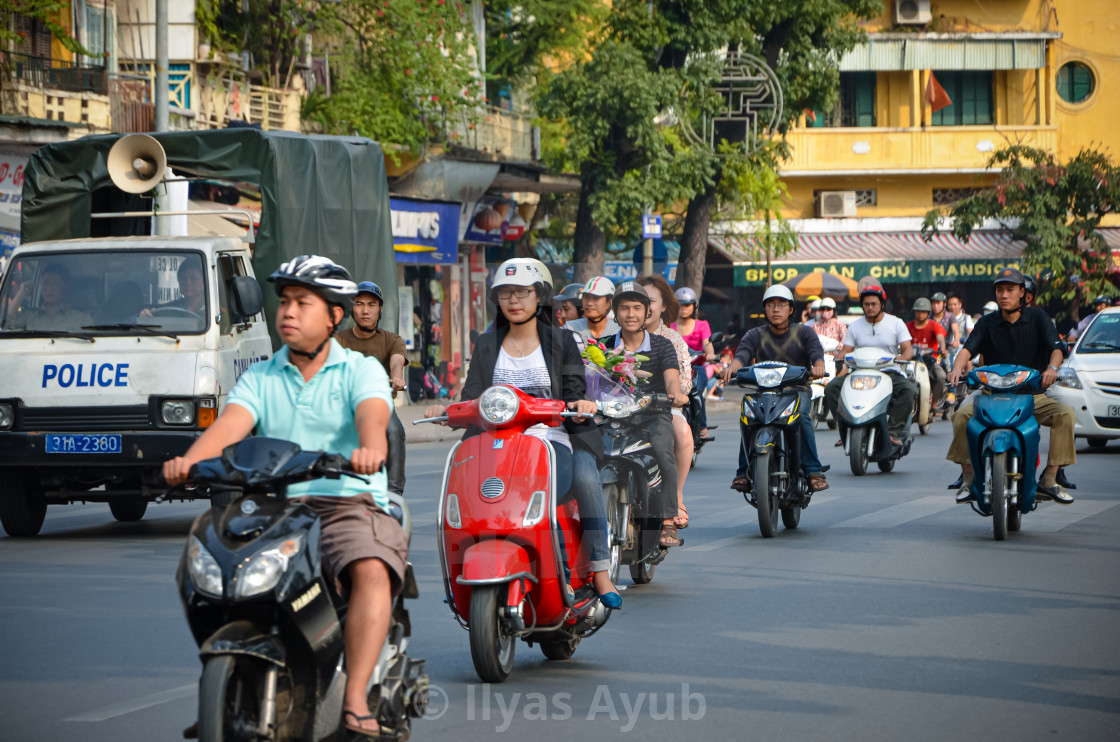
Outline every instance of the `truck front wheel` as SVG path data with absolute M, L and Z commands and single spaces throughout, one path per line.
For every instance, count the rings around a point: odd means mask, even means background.
M 0 524 L 11 537 L 31 537 L 38 534 L 45 519 L 47 504 L 40 485 L 30 473 L 21 469 L 13 469 L 6 472 L 0 471 Z
M 148 505 L 148 501 L 142 497 L 123 496 L 109 499 L 108 503 L 112 514 L 117 521 L 126 522 L 138 521 L 142 519 L 146 511 Z

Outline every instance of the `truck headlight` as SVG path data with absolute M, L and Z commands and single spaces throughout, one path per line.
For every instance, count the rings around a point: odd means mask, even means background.
M 221 569 L 215 559 L 197 537 L 192 537 L 188 546 L 187 561 L 188 571 L 192 582 L 199 591 L 213 597 L 221 598 L 223 594 L 223 583 Z
M 273 589 L 286 570 L 290 559 L 300 552 L 303 542 L 303 533 L 285 539 L 274 546 L 257 553 L 239 570 L 234 587 L 234 598 L 244 598 L 255 596 Z
M 0 430 L 7 430 L 14 426 L 14 409 L 12 404 L 7 402 L 0 402 Z
M 175 425 L 192 425 L 195 421 L 195 400 L 164 400 L 161 405 L 161 417 L 164 424 Z

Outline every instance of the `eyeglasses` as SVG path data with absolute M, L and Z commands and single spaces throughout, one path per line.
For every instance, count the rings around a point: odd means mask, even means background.
M 498 291 L 497 296 L 499 301 L 508 301 L 515 296 L 518 299 L 527 299 L 533 289 L 526 287 L 521 287 L 523 288 L 509 289 L 503 289 Z

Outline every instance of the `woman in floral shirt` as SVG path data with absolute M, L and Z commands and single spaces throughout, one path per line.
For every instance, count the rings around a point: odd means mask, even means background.
M 676 321 L 679 305 L 665 279 L 657 275 L 641 277 L 636 281 L 641 285 L 658 289 L 648 291 L 650 298 L 650 314 L 646 322 L 646 329 L 651 333 L 667 338 L 674 345 L 680 370 L 681 393 L 687 395 L 692 387 L 692 366 L 689 348 L 680 334 L 669 327 L 669 323 Z M 672 419 L 675 437 L 675 449 L 678 477 L 678 516 L 673 520 L 678 529 L 688 527 L 688 515 L 683 501 L 685 481 L 690 470 L 693 451 L 692 433 L 680 409 L 674 407 Z

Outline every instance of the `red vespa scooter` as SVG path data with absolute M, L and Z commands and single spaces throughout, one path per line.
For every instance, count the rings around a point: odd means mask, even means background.
M 603 627 L 611 611 L 601 604 L 592 583 L 575 502 L 556 505 L 555 457 L 551 444 L 524 432 L 534 424 L 559 425 L 563 417 L 575 417 L 562 400 L 536 399 L 511 386 L 499 385 L 486 389 L 478 399 L 450 405 L 443 416 L 415 422 L 447 422 L 453 427 L 477 426 L 482 432 L 456 444 L 448 456 L 438 510 L 439 553 L 447 599 L 456 619 L 469 630 L 471 654 L 477 674 L 485 682 L 503 682 L 512 670 L 516 640 L 539 643 L 546 658 L 557 660 L 570 658 L 581 640 Z

